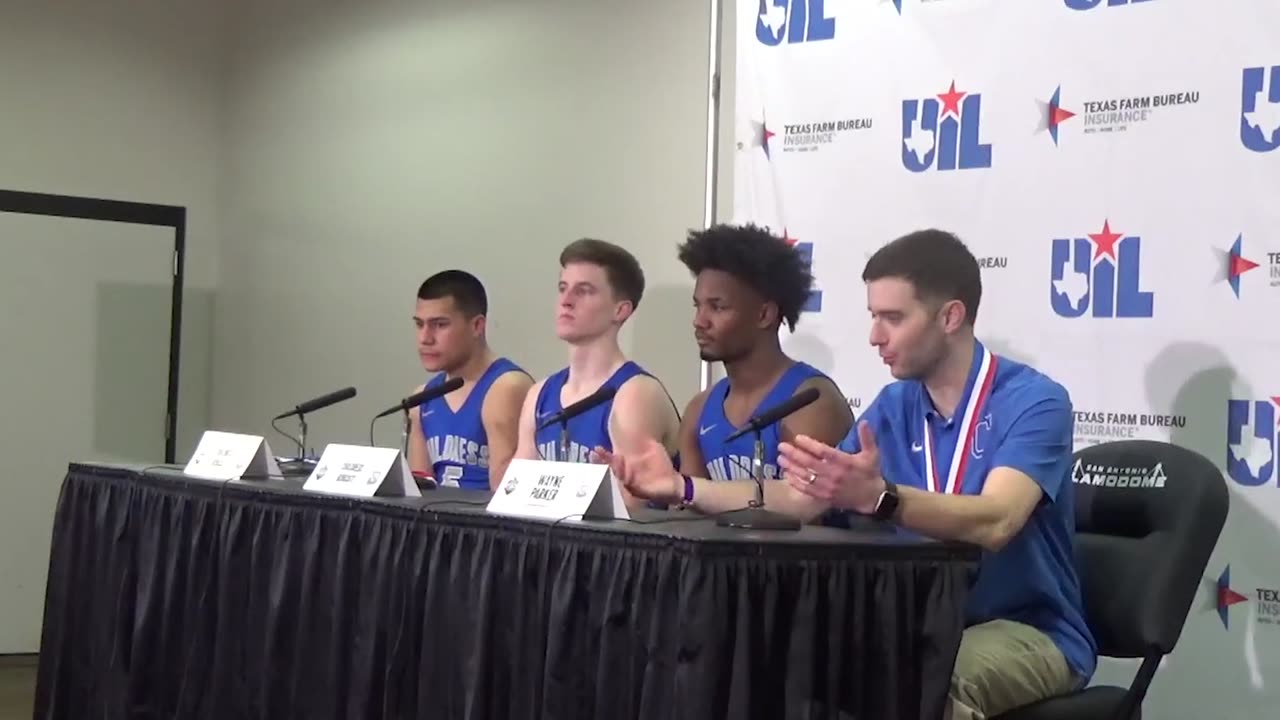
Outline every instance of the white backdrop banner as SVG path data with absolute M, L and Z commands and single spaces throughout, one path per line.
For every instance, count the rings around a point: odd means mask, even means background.
M 864 407 L 891 378 L 870 346 L 861 271 L 869 254 L 887 241 L 918 228 L 939 227 L 959 234 L 984 267 L 978 335 L 995 351 L 1032 364 L 1066 385 L 1076 406 L 1076 447 L 1129 437 L 1165 440 L 1192 448 L 1222 466 L 1232 495 L 1231 516 L 1179 645 L 1154 681 L 1147 707 L 1150 717 L 1207 717 L 1227 706 L 1233 716 L 1273 711 L 1280 698 L 1280 513 L 1280 475 L 1276 458 L 1280 406 L 1280 178 L 1280 0 L 739 0 L 737 6 L 734 219 L 768 225 L 811 253 L 818 287 L 795 334 L 783 337 L 789 352 L 831 373 L 856 407 Z M 1136 663 L 1104 662 L 1094 682 L 1128 683 Z

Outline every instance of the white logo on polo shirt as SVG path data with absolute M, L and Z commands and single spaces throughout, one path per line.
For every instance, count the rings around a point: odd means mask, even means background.
M 972 457 L 976 460 L 981 460 L 985 451 L 985 440 L 992 430 L 992 414 L 988 412 L 975 427 L 971 445 L 971 451 Z

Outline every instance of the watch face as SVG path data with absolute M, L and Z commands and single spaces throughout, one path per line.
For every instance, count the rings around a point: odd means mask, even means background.
M 886 490 L 882 493 L 875 509 L 875 516 L 882 519 L 889 519 L 896 511 L 898 503 L 898 496 Z

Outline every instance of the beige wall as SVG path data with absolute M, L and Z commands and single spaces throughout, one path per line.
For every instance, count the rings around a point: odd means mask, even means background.
M 345 5 L 275 0 L 246 4 L 233 22 L 222 199 L 223 239 L 214 360 L 214 419 L 222 426 L 269 434 L 267 418 L 311 396 L 351 384 L 360 396 L 310 418 L 314 441 L 366 438 L 368 417 L 406 394 L 423 376 L 413 351 L 410 315 L 416 286 L 430 273 L 450 266 L 474 270 L 491 293 L 491 341 L 537 375 L 563 366 L 566 352 L 551 332 L 558 250 L 584 234 L 616 241 L 636 252 L 648 275 L 647 294 L 624 336 L 624 348 L 664 380 L 680 406 L 698 389 L 699 368 L 688 322 L 691 281 L 673 251 L 687 229 L 703 223 L 708 4 L 683 1 L 526 0 L 408 3 L 381 0 Z M 378 441 L 396 442 L 396 420 L 388 419 Z
M 0 11 L 0 185 L 1 189 L 185 206 L 189 210 L 187 273 L 178 450 L 185 452 L 208 423 L 211 326 L 219 247 L 217 178 L 221 151 L 223 23 L 219 4 L 194 0 L 150 0 L 30 2 L 8 0 Z M 54 507 L 66 461 L 105 456 L 134 457 L 117 451 L 129 444 L 161 452 L 167 375 L 170 233 L 152 228 L 4 213 L 0 220 L 0 280 L 6 295 L 0 315 L 5 422 L 0 437 L 7 468 L 6 501 L 0 514 L 0 543 L 6 548 L 0 574 L 0 654 L 37 650 Z
M 116 2 L 8 0 L 0 22 L 0 188 L 182 206 L 188 207 L 185 315 L 183 342 L 179 452 L 190 447 L 208 422 L 213 289 L 216 283 L 220 235 L 217 184 L 223 139 L 220 124 L 223 105 L 221 78 L 225 50 L 222 6 L 217 3 L 194 0 L 123 0 Z M 32 243 L 17 251 L 39 253 L 39 245 Z

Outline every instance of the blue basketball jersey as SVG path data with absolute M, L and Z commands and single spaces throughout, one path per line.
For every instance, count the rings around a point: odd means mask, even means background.
M 727 443 L 725 439 L 739 429 L 727 419 L 723 405 L 730 390 L 728 377 L 717 382 L 710 391 L 702 408 L 697 429 L 699 447 L 706 465 L 707 477 L 712 480 L 751 480 L 754 454 L 755 432 L 749 432 Z M 804 362 L 797 362 L 788 368 L 748 417 L 753 417 L 783 402 L 792 396 L 803 382 L 814 377 L 826 377 L 822 372 Z M 764 468 L 762 476 L 768 480 L 782 477 L 777 462 L 780 439 L 780 423 L 775 423 L 762 430 Z
M 483 404 L 488 391 L 496 379 L 507 372 L 524 372 L 519 366 L 505 358 L 498 358 L 492 362 L 479 379 L 457 412 L 453 411 L 446 400 L 447 395 L 430 400 L 419 407 L 420 424 L 426 443 L 434 477 L 440 485 L 459 486 L 464 489 L 489 490 L 489 445 L 482 419 Z M 426 384 L 427 389 L 441 385 L 446 379 L 446 373 L 439 373 Z
M 539 458 L 550 461 L 590 462 L 590 453 L 596 446 L 612 451 L 612 444 L 609 432 L 609 418 L 613 403 L 612 399 L 568 421 L 567 457 L 560 457 L 559 444 L 562 425 L 557 423 L 534 433 Z M 540 424 L 548 417 L 562 409 L 560 397 L 561 391 L 568 378 L 568 367 L 547 378 L 539 392 L 535 410 L 535 421 Z M 650 374 L 633 361 L 626 361 L 601 387 L 617 389 L 630 379 L 638 375 Z

